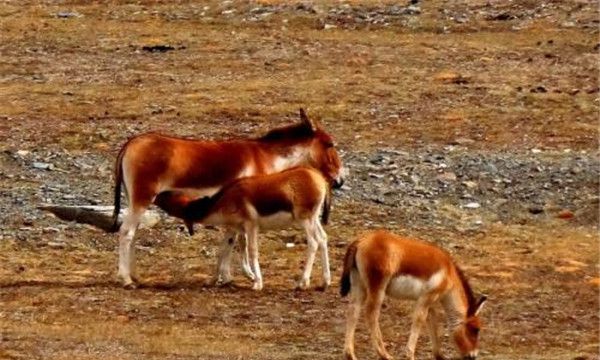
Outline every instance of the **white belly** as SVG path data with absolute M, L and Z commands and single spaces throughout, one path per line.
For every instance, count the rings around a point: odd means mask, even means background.
M 416 299 L 440 285 L 444 275 L 445 274 L 441 271 L 434 274 L 428 279 L 423 279 L 408 275 L 401 275 L 394 278 L 390 281 L 386 292 L 391 296 L 401 298 Z
M 275 230 L 286 229 L 291 227 L 295 225 L 295 223 L 292 214 L 288 212 L 278 212 L 268 216 L 259 216 L 258 220 L 258 224 L 261 230 Z

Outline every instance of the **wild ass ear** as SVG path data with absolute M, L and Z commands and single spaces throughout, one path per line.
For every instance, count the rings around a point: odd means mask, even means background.
M 477 303 L 475 307 L 474 315 L 477 316 L 483 307 L 484 303 L 487 301 L 487 297 L 486 295 L 482 295 L 477 302 Z
M 300 118 L 303 123 L 314 132 L 317 130 L 317 127 L 315 122 L 308 118 L 303 108 L 300 108 L 299 111 Z

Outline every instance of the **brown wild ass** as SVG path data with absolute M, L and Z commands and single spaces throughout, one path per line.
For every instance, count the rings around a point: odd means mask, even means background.
M 349 245 L 345 257 L 341 283 L 341 295 L 344 296 L 351 292 L 352 297 L 348 312 L 344 352 L 346 359 L 356 360 L 354 348 L 354 334 L 362 305 L 366 308 L 366 318 L 370 329 L 372 342 L 381 359 L 391 359 L 384 346 L 379 325 L 380 309 L 386 293 L 392 297 L 416 299 L 417 303 L 406 350 L 408 359 L 414 360 L 417 341 L 422 326 L 427 322 L 434 354 L 436 360 L 444 359 L 441 353 L 438 327 L 439 305 L 441 304 L 454 327 L 453 338 L 464 359 L 475 359 L 478 352 L 478 341 L 481 324 L 478 314 L 486 299 L 485 295 L 476 300 L 470 287 L 461 270 L 446 252 L 435 246 L 427 243 L 400 237 L 385 231 L 376 231 L 365 234 Z
M 320 170 L 332 183 L 334 187 L 341 186 L 345 173 L 331 137 L 318 124 L 307 117 L 304 110 L 300 109 L 300 123 L 271 130 L 263 136 L 255 139 L 241 139 L 221 141 L 205 141 L 176 138 L 152 133 L 140 135 L 129 140 L 121 149 L 116 161 L 114 198 L 115 208 L 113 217 L 116 231 L 120 202 L 121 184 L 125 186 L 129 205 L 129 209 L 119 230 L 119 276 L 126 287 L 135 287 L 135 255 L 134 236 L 141 217 L 148 207 L 154 202 L 157 195 L 166 191 L 177 191 L 194 198 L 213 195 L 227 182 L 240 177 L 278 172 L 295 166 L 306 165 Z
M 331 281 L 327 245 L 327 236 L 321 225 L 321 220 L 327 224 L 330 208 L 330 184 L 319 171 L 308 167 L 296 167 L 278 173 L 240 178 L 227 185 L 211 197 L 204 197 L 190 202 L 183 210 L 183 219 L 187 222 L 199 222 L 205 225 L 221 226 L 227 229 L 228 233 L 242 232 L 246 234 L 250 257 L 250 270 L 254 277 L 253 289 L 262 290 L 263 282 L 258 259 L 258 231 L 287 228 L 291 226 L 298 226 L 305 230 L 307 238 L 307 258 L 302 276 L 297 287 L 304 289 L 308 288 L 317 248 L 321 250 L 323 278 L 323 289 L 330 285 Z M 218 264 L 213 281 L 218 281 L 220 276 L 223 282 L 231 281 L 229 266 L 233 243 L 233 237 L 229 236 L 223 243 L 219 256 Z

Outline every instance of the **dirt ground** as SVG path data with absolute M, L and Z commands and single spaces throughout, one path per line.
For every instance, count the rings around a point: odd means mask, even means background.
M 376 227 L 427 239 L 447 248 L 464 268 L 475 290 L 490 296 L 484 312 L 480 354 L 482 359 L 597 359 L 599 346 L 598 147 L 598 11 L 594 1 L 417 1 L 412 5 L 387 1 L 322 1 L 313 2 L 279 1 L 171 1 L 105 2 L 89 5 L 88 1 L 0 2 L 0 359 L 341 359 L 347 300 L 339 298 L 337 286 L 345 246 L 362 231 Z M 139 267 L 143 287 L 124 291 L 116 281 L 116 237 L 79 224 L 65 223 L 36 209 L 38 203 L 111 204 L 113 162 L 120 145 L 132 135 L 151 130 L 197 138 L 219 138 L 260 135 L 270 128 L 294 121 L 302 105 L 333 134 L 351 172 L 347 187 L 337 194 L 328 231 L 334 286 L 326 291 L 293 291 L 293 280 L 300 274 L 305 248 L 300 232 L 290 231 L 263 235 L 260 247 L 266 289 L 256 293 L 238 271 L 234 285 L 222 287 L 202 286 L 214 266 L 219 233 L 204 229 L 192 238 L 171 218 L 138 233 Z M 528 171 L 543 173 L 557 164 L 556 181 L 536 183 L 538 176 L 530 176 L 533 186 L 559 198 L 528 210 L 530 199 L 524 198 L 501 219 L 485 209 L 473 228 L 472 210 L 457 205 L 466 199 L 423 192 L 424 203 L 401 202 L 403 193 L 391 186 L 382 201 L 368 197 L 380 169 L 356 155 L 372 156 L 382 149 L 408 154 L 480 154 L 483 160 L 499 155 L 508 165 L 544 154 L 546 161 Z M 410 326 L 411 303 L 387 299 L 381 325 L 391 353 L 401 359 Z M 363 323 L 357 333 L 357 353 L 362 358 L 375 358 Z M 509 203 L 517 196 L 505 190 L 520 184 L 518 169 L 499 179 Z M 482 187 L 476 194 L 484 206 L 501 196 Z M 418 346 L 418 359 L 432 358 L 426 333 Z M 422 158 L 414 156 L 411 170 L 395 163 L 409 178 Z M 445 337 L 446 355 L 457 356 L 450 339 Z M 318 260 L 313 273 L 314 284 L 321 278 Z M 443 219 L 452 210 L 455 223 Z

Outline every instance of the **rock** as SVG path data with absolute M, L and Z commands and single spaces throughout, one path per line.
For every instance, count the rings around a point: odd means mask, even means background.
M 466 187 L 470 189 L 476 188 L 478 185 L 478 183 L 474 181 L 465 181 L 461 183 Z
M 379 179 L 384 178 L 384 175 L 373 173 L 372 172 L 368 173 L 368 175 L 369 177 Z
M 49 163 L 39 162 L 33 162 L 32 165 L 33 168 L 43 170 L 52 170 L 55 168 L 53 164 Z
M 558 213 L 557 217 L 563 219 L 570 219 L 574 217 L 574 213 L 566 208 Z
M 28 155 L 29 153 L 30 155 L 30 151 L 26 150 L 20 150 L 16 151 L 16 154 L 21 157 L 24 157 Z
M 531 206 L 533 207 L 529 207 L 528 210 L 530 213 L 536 215 L 544 212 L 544 209 L 542 207 L 536 206 Z
M 443 172 L 437 176 L 437 179 L 441 181 L 448 182 L 456 181 L 457 179 L 457 177 L 455 173 L 451 172 Z
M 163 53 L 169 51 L 175 50 L 174 46 L 162 44 L 157 44 L 159 45 L 146 45 L 142 46 L 142 50 L 145 51 L 153 53 L 158 52 Z
M 63 242 L 54 241 L 50 241 L 46 243 L 48 247 L 61 249 L 65 247 L 67 245 Z
M 76 12 L 70 11 L 61 11 L 57 13 L 56 12 L 56 17 L 61 18 L 68 18 L 81 17 L 82 15 Z
M 457 73 L 453 71 L 442 71 L 434 76 L 434 80 L 444 83 L 459 84 L 464 84 L 468 83 L 468 79 L 462 75 Z
M 480 208 L 481 205 L 479 203 L 475 202 L 469 202 L 462 207 L 470 209 L 475 209 Z
M 533 93 L 546 93 L 548 92 L 546 88 L 545 87 L 540 85 L 540 86 L 535 87 L 530 89 L 530 92 Z
M 325 24 L 323 27 L 324 30 L 328 30 L 337 28 L 337 26 L 332 24 Z

